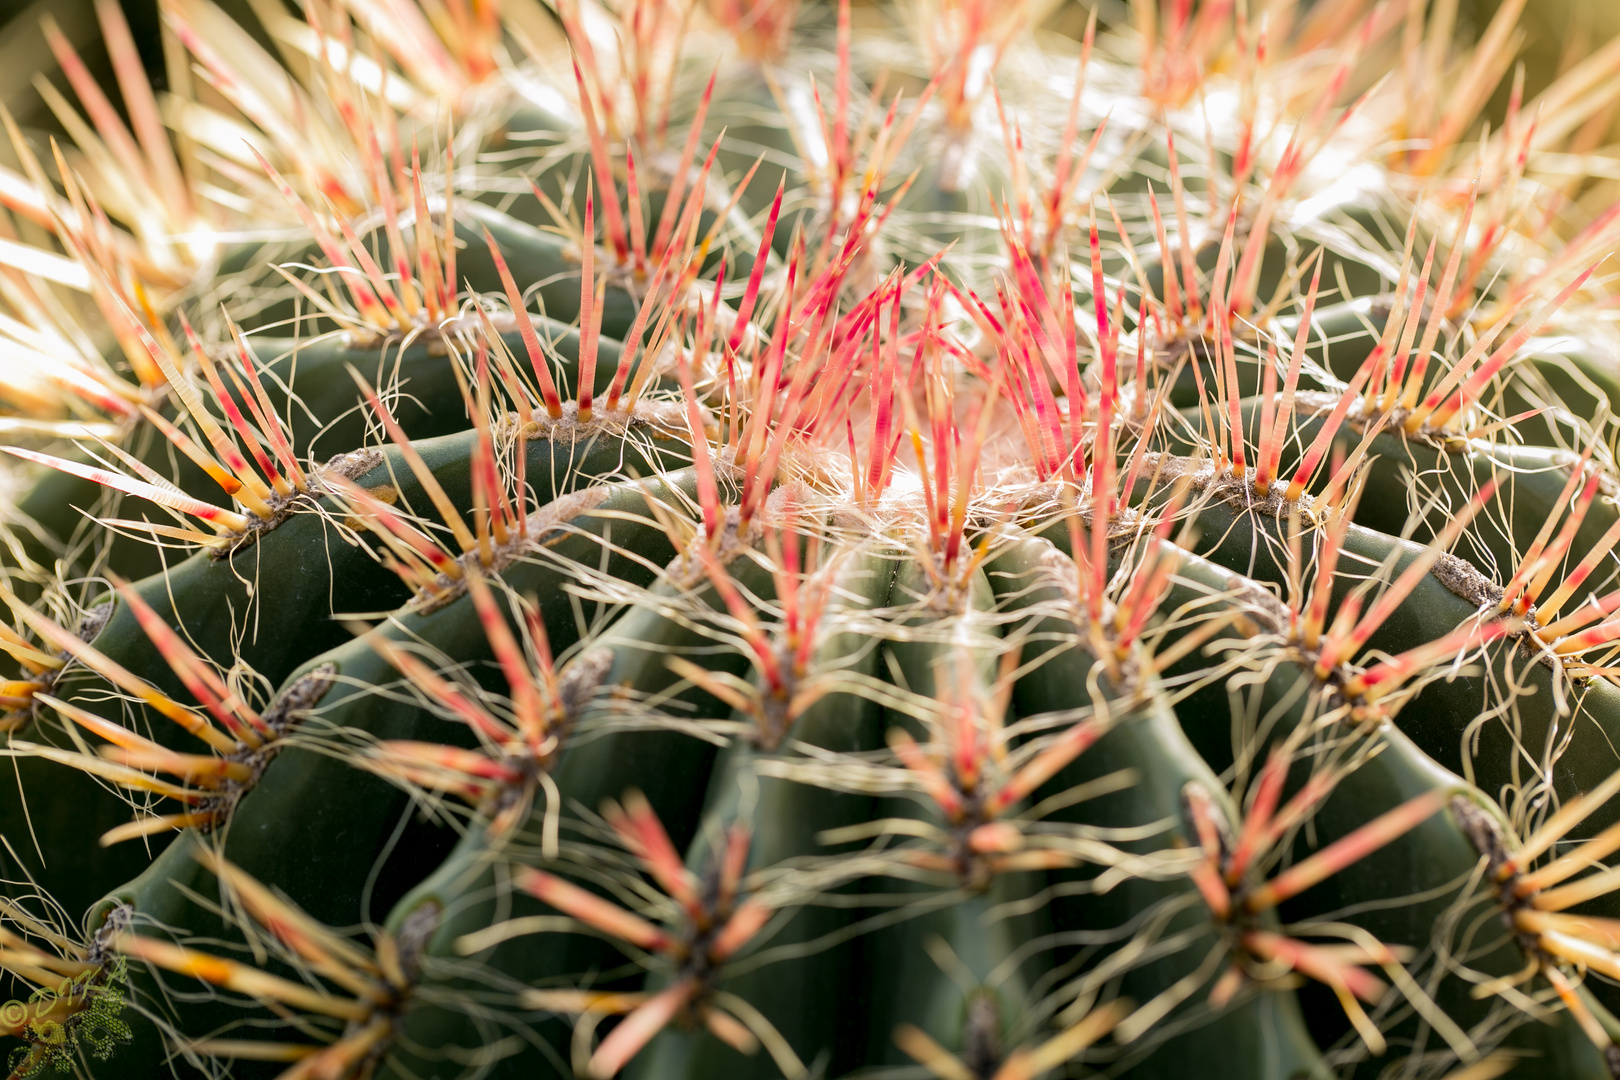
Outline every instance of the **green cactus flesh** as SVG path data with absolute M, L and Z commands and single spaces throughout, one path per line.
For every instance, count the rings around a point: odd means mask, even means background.
M 1619 237 L 1597 145 L 1617 91 L 1603 50 L 1488 126 L 1481 111 L 1511 63 L 1518 3 L 1460 44 L 1447 5 L 1139 3 L 1130 26 L 971 0 L 891 8 L 776 3 L 336 4 L 258 5 L 251 34 L 206 0 L 164 0 L 172 89 L 158 102 L 115 5 L 96 8 L 123 100 L 120 114 L 54 23 L 45 34 L 79 104 L 47 88 L 65 144 L 8 123 L 21 171 L 0 175 L 0 340 L 21 359 L 0 380 L 8 470 L 0 641 L 17 671 L 0 689 L 0 1027 L 12 1076 L 360 1079 L 830 1077 L 1612 1078 L 1620 1075 L 1620 591 L 1620 482 L 1607 433 L 1620 382 L 1603 258 Z

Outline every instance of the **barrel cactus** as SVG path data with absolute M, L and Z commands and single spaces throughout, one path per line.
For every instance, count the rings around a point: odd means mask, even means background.
M 0 1022 L 11 1076 L 351 1078 L 916 1076 L 920 1077 L 1620 1077 L 1620 662 L 1620 484 L 1608 435 L 1620 374 L 1604 258 L 1620 234 L 1600 147 L 1619 93 L 1616 47 L 1581 55 L 1530 101 L 1513 66 L 1522 0 L 1459 35 L 1454 4 L 1142 2 L 1116 27 L 1083 10 L 931 0 L 904 9 L 764 0 L 258 4 L 248 29 L 206 0 L 162 0 L 169 89 L 154 95 L 116 3 L 95 7 L 121 102 L 51 23 L 45 33 L 69 91 L 38 83 L 64 138 L 5 123 L 20 166 L 0 173 L 5 506 L 0 873 Z

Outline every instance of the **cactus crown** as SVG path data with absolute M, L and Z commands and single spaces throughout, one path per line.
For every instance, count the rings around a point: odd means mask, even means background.
M 1620 1077 L 1620 869 L 1620 613 L 1612 407 L 1620 388 L 1604 258 L 1620 233 L 1596 155 L 1619 92 L 1614 47 L 1581 58 L 1530 101 L 1514 57 L 1518 1 L 1460 45 L 1451 4 L 1135 2 L 1130 26 L 1025 3 L 932 0 L 901 10 L 765 0 L 258 4 L 252 33 L 207 0 L 162 0 L 170 90 L 153 94 L 117 5 L 95 5 L 122 101 L 115 104 L 54 22 L 44 33 L 76 101 L 39 82 L 64 138 L 40 139 L 3 114 L 21 171 L 0 170 L 0 417 L 17 484 L 3 524 L 6 780 L 0 793 L 0 1023 L 12 1075 L 365 1077 L 1116 1076 Z M 1505 123 L 1482 119 L 1506 79 Z

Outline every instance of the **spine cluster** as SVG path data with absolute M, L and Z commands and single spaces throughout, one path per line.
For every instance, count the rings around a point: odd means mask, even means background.
M 0 428 L 18 492 L 0 524 L 0 645 L 17 669 L 0 687 L 0 1022 L 11 1074 L 317 1078 L 928 1076 L 956 1080 L 1062 1077 L 1620 1077 L 1620 665 L 1620 482 L 1607 433 L 1620 379 L 1605 260 L 1620 232 L 1600 145 L 1620 95 L 1620 48 L 1597 49 L 1527 101 L 1510 2 L 1466 44 L 1446 4 L 1138 2 L 1129 26 L 980 0 L 888 7 L 672 0 L 530 3 L 310 0 L 257 13 L 274 53 L 207 0 L 163 0 L 169 91 L 153 93 L 116 4 L 95 7 L 122 101 L 116 104 L 54 23 L 44 33 L 76 101 L 40 82 L 61 139 L 5 122 L 21 168 L 0 178 Z M 1482 112 L 1500 83 L 1510 98 L 1503 123 Z

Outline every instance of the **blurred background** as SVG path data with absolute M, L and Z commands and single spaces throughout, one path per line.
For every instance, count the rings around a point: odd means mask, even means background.
M 99 35 L 93 13 L 93 0 L 0 0 L 0 98 L 24 126 L 48 131 L 58 128 L 33 86 L 35 78 L 47 77 L 65 91 L 67 82 L 57 70 L 38 27 L 41 16 L 51 15 L 110 90 L 114 83 L 106 52 L 95 45 Z M 1530 0 L 1520 20 L 1521 57 L 1526 73 L 1526 101 L 1565 68 L 1620 33 L 1620 0 Z M 159 27 L 158 0 L 120 0 L 154 86 L 162 88 L 167 82 Z M 1045 25 L 1049 30 L 1077 37 L 1082 31 L 1091 7 L 1097 5 L 1102 22 L 1128 23 L 1130 0 L 1069 1 L 1059 4 Z M 1471 40 L 1504 0 L 1409 0 L 1430 7 L 1449 2 L 1456 8 L 1457 35 Z M 257 30 L 254 8 L 282 4 L 287 0 L 214 0 L 244 26 Z M 1492 101 L 1491 113 L 1498 123 L 1505 110 L 1511 78 L 1506 78 Z M 1263 9 L 1265 0 L 1250 0 L 1250 10 Z M 1609 141 L 1615 140 L 1616 129 L 1610 128 Z M 0 147 L 0 160 L 11 157 Z
M 1522 44 L 1518 53 L 1526 68 L 1525 100 L 1529 100 L 1569 66 L 1620 33 L 1620 0 L 1528 0 L 1519 22 Z M 1082 33 L 1090 6 L 1099 7 L 1099 20 L 1123 23 L 1129 21 L 1130 0 L 1096 0 L 1094 4 L 1066 3 L 1050 24 L 1073 37 Z M 1474 40 L 1505 0 L 1450 0 L 1456 11 L 1457 34 L 1465 40 Z M 1492 101 L 1490 110 L 1495 124 L 1499 124 L 1507 105 L 1511 76 L 1504 79 Z M 1448 0 L 1407 0 L 1428 9 L 1437 9 Z M 1266 0 L 1249 0 L 1250 11 L 1263 10 Z M 1309 7 L 1311 0 L 1304 0 L 1302 6 Z

